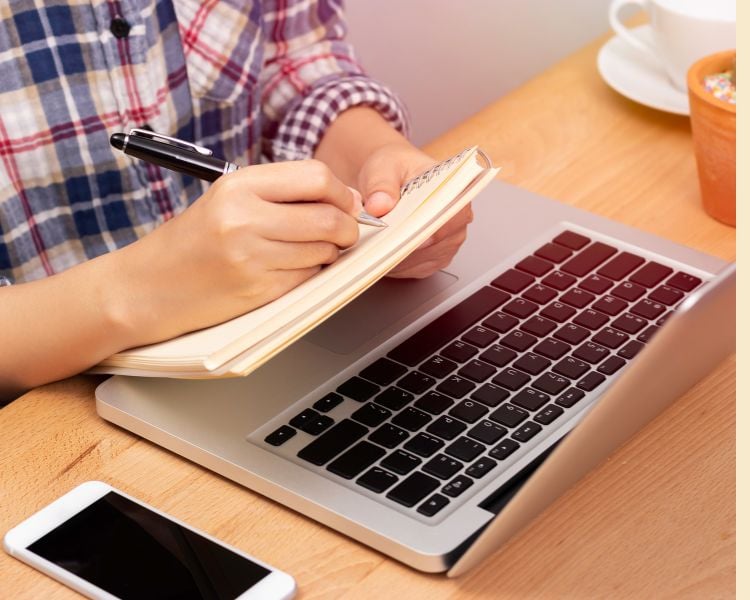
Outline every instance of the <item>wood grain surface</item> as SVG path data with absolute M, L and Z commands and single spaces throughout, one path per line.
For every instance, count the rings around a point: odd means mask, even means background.
M 99 478 L 294 575 L 302 598 L 401 598 L 438 600 L 453 598 L 732 598 L 735 593 L 735 359 L 729 359 L 601 465 L 480 568 L 457 580 L 419 573 L 248 490 L 97 418 L 92 395 L 98 378 L 78 377 L 34 390 L 0 412 L 0 534 L 79 483 Z M 596 72 L 595 59 L 601 40 L 566 59 L 427 146 L 436 157 L 446 157 L 466 146 L 478 144 L 503 168 L 501 179 L 726 259 L 735 258 L 735 231 L 707 217 L 701 208 L 688 119 L 654 111 L 624 99 L 605 86 Z M 72 598 L 76 593 L 0 552 L 0 598 Z

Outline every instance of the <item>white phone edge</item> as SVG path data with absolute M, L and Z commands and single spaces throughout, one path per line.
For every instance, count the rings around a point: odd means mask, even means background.
M 237 598 L 237 600 L 286 600 L 294 597 L 296 590 L 296 582 L 292 576 L 271 566 L 224 542 L 177 519 L 141 501 L 110 485 L 100 481 L 89 481 L 81 484 L 32 515 L 6 533 L 3 539 L 3 547 L 8 554 L 22 561 L 88 597 L 98 600 L 119 600 L 117 597 L 47 560 L 29 551 L 28 546 L 72 517 L 108 493 L 114 492 L 150 510 L 166 519 L 176 523 L 234 552 L 252 562 L 268 569 L 270 573 Z

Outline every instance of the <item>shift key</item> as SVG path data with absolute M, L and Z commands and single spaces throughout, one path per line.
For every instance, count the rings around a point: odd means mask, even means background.
M 323 465 L 350 446 L 369 431 L 366 427 L 346 418 L 332 427 L 298 452 L 297 456 L 318 466 Z

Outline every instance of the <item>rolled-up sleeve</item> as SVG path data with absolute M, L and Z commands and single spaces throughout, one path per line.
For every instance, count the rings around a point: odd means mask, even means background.
M 352 47 L 344 41 L 345 29 L 341 0 L 265 0 L 264 17 L 265 59 L 260 80 L 262 95 L 264 154 L 272 161 L 295 160 L 311 157 L 330 123 L 340 114 L 351 107 L 362 105 L 375 109 L 396 129 L 408 135 L 406 109 L 397 96 L 385 86 L 367 77 L 357 61 Z

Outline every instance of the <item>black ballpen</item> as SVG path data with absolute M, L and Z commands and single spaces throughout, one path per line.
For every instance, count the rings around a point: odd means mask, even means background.
M 187 174 L 203 180 L 213 182 L 222 175 L 233 172 L 239 169 L 238 165 L 213 156 L 211 150 L 182 140 L 143 129 L 131 129 L 129 133 L 115 133 L 110 138 L 111 145 L 129 155 L 174 171 Z M 379 227 L 387 227 L 386 223 L 362 210 L 356 219 L 358 223 Z

